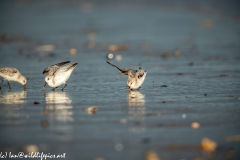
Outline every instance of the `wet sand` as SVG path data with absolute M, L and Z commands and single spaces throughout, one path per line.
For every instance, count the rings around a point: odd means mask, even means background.
M 65 3 L 60 1 L 42 2 L 34 3 L 30 1 L 4 1 L 1 6 L 0 23 L 0 67 L 15 67 L 28 79 L 27 90 L 23 91 L 21 85 L 15 82 L 10 82 L 12 90 L 8 92 L 8 84 L 4 82 L 0 95 L 0 151 L 17 153 L 21 151 L 35 151 L 54 154 L 66 153 L 66 159 L 101 160 L 160 160 L 205 160 L 209 159 L 220 160 L 230 159 L 236 160 L 240 158 L 240 63 L 240 54 L 239 15 L 231 7 L 227 8 L 199 5 L 157 3 L 139 4 L 125 2 L 121 3 L 102 4 L 77 2 Z M 41 73 L 47 66 L 67 60 L 78 64 L 68 82 L 68 85 L 62 93 L 61 87 L 52 92 L 48 85 L 45 91 L 41 91 L 45 76 Z M 149 71 L 141 90 L 128 92 L 126 83 L 127 77 L 121 75 L 117 70 L 106 63 L 109 52 L 115 56 L 110 61 L 120 67 L 136 69 L 140 66 Z M 209 138 L 218 145 L 213 151 L 206 151 L 201 145 L 202 138 Z M 84 110 L 94 105 L 98 110 L 92 113 Z

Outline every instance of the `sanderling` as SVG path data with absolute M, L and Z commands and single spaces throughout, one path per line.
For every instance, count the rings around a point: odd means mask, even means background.
M 12 68 L 7 67 L 3 68 L 0 68 L 0 76 L 4 78 L 3 79 L 0 85 L 0 90 L 1 88 L 1 86 L 5 79 L 6 80 L 7 80 L 9 88 L 10 91 L 11 87 L 9 83 L 9 81 L 14 81 L 18 82 L 22 84 L 24 88 L 24 90 L 26 89 L 26 85 L 27 81 L 25 77 L 21 75 L 21 74 L 16 68 Z
M 65 64 L 69 63 L 71 61 L 64 61 L 66 62 L 61 62 L 48 67 L 44 69 L 43 74 L 53 75 L 59 68 Z M 47 83 L 45 82 L 43 86 L 43 90 L 44 89 Z
M 139 66 L 139 70 L 126 69 L 126 68 L 121 69 L 115 65 L 107 61 L 108 64 L 112 65 L 112 66 L 117 68 L 123 75 L 128 75 L 128 79 L 127 84 L 130 90 L 131 89 L 139 89 L 144 81 L 147 73 L 146 69 L 145 71 L 140 67 Z
M 61 67 L 63 65 L 70 62 L 71 61 L 65 61 L 67 62 L 62 62 L 51 66 L 47 68 L 43 71 L 43 74 L 49 74 L 49 75 L 45 77 L 45 83 L 43 87 L 44 90 L 46 84 L 48 84 L 51 88 L 52 86 L 52 90 L 54 90 L 58 87 L 63 84 L 65 84 L 66 85 L 62 88 L 62 92 L 67 85 L 67 83 L 66 83 L 75 67 L 76 67 L 77 63 L 71 64 Z

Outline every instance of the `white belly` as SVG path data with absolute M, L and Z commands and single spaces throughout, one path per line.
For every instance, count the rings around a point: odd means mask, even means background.
M 66 83 L 70 76 L 71 75 L 71 71 L 68 72 L 60 73 L 54 76 L 52 80 L 48 82 L 48 85 L 51 87 L 57 87 L 61 85 Z
M 143 83 L 145 79 L 147 73 L 145 72 L 144 76 L 139 79 L 137 77 L 134 81 L 134 79 L 130 81 L 127 82 L 128 86 L 132 89 L 138 89 L 140 86 L 141 88 L 141 86 Z
M 0 76 L 4 78 L 3 79 L 10 81 L 17 81 L 18 75 L 10 76 L 0 73 Z

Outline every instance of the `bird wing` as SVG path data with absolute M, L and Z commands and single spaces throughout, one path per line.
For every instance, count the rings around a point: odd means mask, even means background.
M 52 75 L 62 66 L 70 62 L 71 61 L 64 61 L 66 62 L 61 62 L 48 67 L 44 69 L 43 74 L 47 74 Z
M 12 77 L 18 73 L 21 73 L 15 68 L 0 68 L 0 71 L 1 73 L 9 76 Z
M 66 66 L 62 67 L 55 72 L 54 71 L 54 75 L 56 75 L 66 72 L 71 69 L 75 68 L 77 64 L 78 63 L 73 63 L 75 64 L 70 64 Z
M 107 63 L 116 68 L 124 75 L 128 75 L 129 70 L 130 70 L 132 69 L 124 68 L 120 69 L 120 68 L 113 64 L 107 61 Z

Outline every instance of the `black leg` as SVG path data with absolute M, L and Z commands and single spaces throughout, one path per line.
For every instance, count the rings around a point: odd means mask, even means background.
M 42 88 L 44 90 L 47 83 L 45 82 Z
M 64 88 L 68 85 L 66 83 L 65 85 L 62 89 L 63 92 Z
M 11 90 L 11 87 L 8 80 L 7 83 L 8 81 L 9 90 Z
M 59 87 L 56 87 L 52 89 L 52 91 L 56 91 L 54 90 L 57 88 Z
M 2 81 L 0 85 L 0 89 L 1 91 L 1 86 L 4 81 L 4 79 L 2 79 Z

